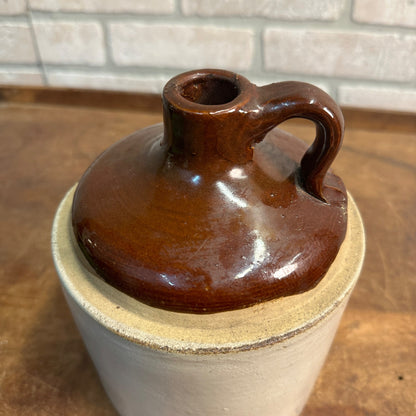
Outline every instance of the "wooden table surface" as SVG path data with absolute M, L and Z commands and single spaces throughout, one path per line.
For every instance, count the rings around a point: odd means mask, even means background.
M 0 275 L 0 415 L 93 415 L 108 416 L 116 414 L 102 388 L 65 303 L 50 254 L 50 232 L 55 209 L 68 188 L 75 183 L 97 155 L 115 141 L 133 131 L 161 120 L 159 99 L 151 96 L 57 90 L 2 88 L 0 92 L 0 199 L 1 260 Z M 347 126 L 343 148 L 334 165 L 361 210 L 367 234 L 367 252 L 363 272 L 345 313 L 328 358 L 302 416 L 367 416 L 416 415 L 416 117 L 346 110 L 345 114 Z M 292 121 L 283 126 L 300 137 L 310 140 L 314 130 L 308 122 Z

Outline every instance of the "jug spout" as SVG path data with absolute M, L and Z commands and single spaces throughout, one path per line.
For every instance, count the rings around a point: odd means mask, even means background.
M 251 159 L 250 150 L 239 149 L 240 137 L 245 135 L 245 128 L 248 104 L 251 100 L 256 87 L 245 78 L 235 73 L 223 70 L 208 70 L 192 71 L 179 75 L 168 82 L 163 91 L 164 140 L 169 147 L 172 154 L 207 163 L 213 158 L 221 157 L 234 162 L 243 163 Z

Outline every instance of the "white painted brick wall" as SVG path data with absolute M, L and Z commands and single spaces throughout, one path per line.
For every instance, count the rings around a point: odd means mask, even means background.
M 36 63 L 36 56 L 34 47 L 31 36 L 30 28 L 27 23 L 16 23 L 13 22 L 9 23 L 0 23 L 0 63 Z
M 270 28 L 265 31 L 264 39 L 265 69 L 271 71 L 280 71 L 288 74 L 295 73 L 336 77 L 361 78 L 373 80 L 400 81 L 416 81 L 416 35 L 408 35 L 369 33 L 353 33 L 342 31 L 302 30 L 291 30 Z
M 168 14 L 174 12 L 174 0 L 28 0 L 32 10 L 56 11 L 77 12 L 117 13 L 132 13 L 155 14 Z
M 416 1 L 412 0 L 354 0 L 353 19 L 357 22 L 375 24 L 380 24 L 392 26 L 396 25 L 416 28 Z
M 370 108 L 382 110 L 390 110 L 404 112 L 415 112 L 416 106 L 416 90 L 408 90 L 396 88 L 385 88 L 370 86 L 355 86 L 341 85 L 339 88 L 338 101 L 340 105 L 359 108 Z
M 110 35 L 112 55 L 115 63 L 123 66 L 132 65 L 152 67 L 156 66 L 172 68 L 224 67 L 239 70 L 249 70 L 253 57 L 253 31 L 210 26 L 159 24 L 150 24 L 128 23 L 110 23 Z
M 182 71 L 204 67 L 215 67 L 229 69 L 241 73 L 259 85 L 290 79 L 305 81 L 321 86 L 343 105 L 416 113 L 416 0 L 128 0 L 0 0 L 0 84 L 39 84 L 45 81 L 45 85 L 153 92 L 160 92 L 164 83 L 171 77 Z
M 213 0 L 182 0 L 182 10 L 185 15 L 212 16 L 244 16 L 251 17 L 256 16 L 287 20 L 335 20 L 339 18 L 345 6 L 345 0 L 261 0 L 254 1 L 252 0 L 227 0 L 223 1 Z
M 105 63 L 105 56 L 103 30 L 99 23 L 91 21 L 87 22 L 40 20 L 36 20 L 33 25 L 36 36 L 40 54 L 43 62 L 53 64 L 71 64 L 102 65 Z

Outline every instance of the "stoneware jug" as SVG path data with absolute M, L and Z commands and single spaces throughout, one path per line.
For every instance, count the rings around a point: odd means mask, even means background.
M 166 416 L 185 415 L 284 416 L 299 415 L 309 395 L 330 347 L 343 311 L 361 270 L 364 253 L 364 233 L 358 209 L 339 178 L 329 168 L 341 145 L 343 133 L 343 116 L 336 103 L 325 93 L 312 85 L 298 82 L 284 82 L 258 87 L 240 75 L 220 70 L 198 70 L 179 75 L 168 82 L 163 91 L 164 123 L 141 130 L 118 142 L 101 154 L 64 198 L 56 214 L 52 236 L 53 258 L 71 311 L 109 397 L 121 415 Z M 310 119 L 316 124 L 316 137 L 309 148 L 298 139 L 274 127 L 293 116 Z

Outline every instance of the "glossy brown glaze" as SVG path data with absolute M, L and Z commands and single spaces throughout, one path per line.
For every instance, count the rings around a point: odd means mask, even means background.
M 259 88 L 240 76 L 226 71 L 202 70 L 183 74 L 170 81 L 164 89 L 164 126 L 158 125 L 137 132 L 112 146 L 95 161 L 81 179 L 74 198 L 73 211 L 73 225 L 76 238 L 84 254 L 100 276 L 114 286 L 139 300 L 154 306 L 180 312 L 209 313 L 242 308 L 259 302 L 306 291 L 317 284 L 334 260 L 345 235 L 347 197 L 342 181 L 327 170 L 340 147 L 343 131 L 342 114 L 332 99 L 320 90 L 308 84 L 293 82 L 278 83 Z M 290 117 L 303 117 L 315 121 L 317 134 L 315 141 L 309 149 L 295 137 L 273 128 Z

